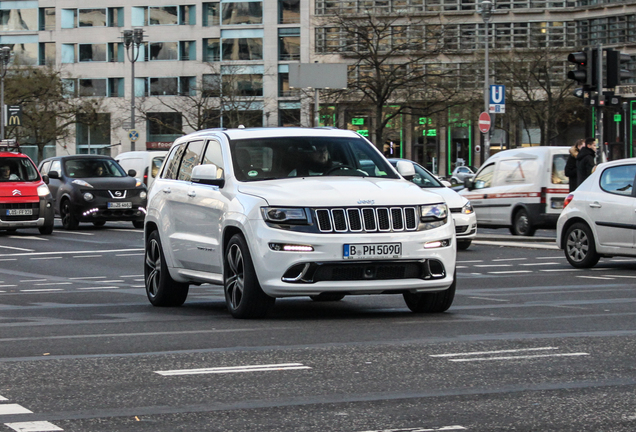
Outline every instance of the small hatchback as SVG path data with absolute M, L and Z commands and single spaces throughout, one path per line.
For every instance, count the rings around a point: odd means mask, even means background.
M 308 296 L 315 300 L 337 301 L 349 294 L 400 294 L 413 312 L 443 312 L 451 306 L 455 293 L 455 229 L 446 204 L 440 196 L 421 189 L 398 174 L 413 175 L 412 163 L 398 162 L 396 171 L 373 144 L 354 132 L 331 129 L 285 128 L 205 130 L 179 138 L 174 144 L 149 194 L 148 213 L 145 222 L 145 251 L 144 270 L 147 295 L 152 304 L 158 306 L 179 306 L 186 300 L 190 284 L 212 283 L 223 286 L 227 308 L 235 318 L 263 317 L 279 297 Z
M 108 221 L 131 221 L 136 228 L 142 228 L 147 206 L 147 188 L 141 181 L 135 178 L 136 172 L 132 169 L 128 173 L 112 158 L 107 156 L 87 155 L 68 155 L 46 159 L 40 163 L 40 171 L 49 176 L 49 187 L 53 196 L 55 210 L 62 220 L 63 228 L 67 230 L 76 229 L 80 222 L 88 222 L 101 227 Z
M 624 256 L 636 256 L 636 190 L 634 186 L 636 179 L 636 157 L 599 164 L 591 175 L 573 192 L 566 197 L 563 210 L 557 222 L 557 245 L 564 250 L 568 263 L 577 268 L 587 268 L 595 266 L 601 257 Z
M 23 228 L 38 228 L 41 234 L 52 234 L 54 225 L 53 199 L 46 183 L 49 179 L 45 176 L 41 176 L 31 159 L 20 151 L 19 145 L 12 140 L 2 140 L 0 144 L 0 230 L 14 231 Z

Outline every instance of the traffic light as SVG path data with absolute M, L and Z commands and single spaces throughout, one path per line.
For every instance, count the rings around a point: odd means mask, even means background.
M 574 80 L 583 86 L 584 89 L 589 89 L 597 85 L 597 69 L 596 65 L 597 61 L 597 50 L 591 48 L 587 48 L 580 52 L 570 53 L 568 56 L 568 61 L 572 63 L 576 64 L 576 70 L 569 71 L 567 75 L 568 78 Z
M 621 81 L 633 77 L 629 70 L 625 69 L 623 64 L 631 61 L 631 57 L 629 55 L 621 53 L 612 49 L 607 49 L 606 66 L 607 88 L 613 88 L 621 84 Z

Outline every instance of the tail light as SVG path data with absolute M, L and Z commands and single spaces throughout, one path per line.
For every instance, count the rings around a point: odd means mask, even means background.
M 573 194 L 568 194 L 564 201 L 563 205 L 563 209 L 565 209 L 567 205 L 571 202 L 573 198 Z
M 542 187 L 540 193 L 540 203 L 542 204 L 546 204 L 547 200 L 546 199 L 547 189 L 546 187 Z
M 147 166 L 144 171 L 143 178 L 143 182 L 147 187 L 148 183 L 148 174 L 149 170 Z

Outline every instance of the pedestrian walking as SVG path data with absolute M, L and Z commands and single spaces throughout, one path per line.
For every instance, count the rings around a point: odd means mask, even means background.
M 576 158 L 578 155 L 580 150 L 585 144 L 585 139 L 578 139 L 574 144 L 569 150 L 569 155 L 565 166 L 564 171 L 565 176 L 569 178 L 569 191 L 571 192 L 575 190 L 578 185 L 577 178 L 577 163 Z
M 594 138 L 586 138 L 585 145 L 580 149 L 576 159 L 577 173 L 577 187 L 584 182 L 587 177 L 591 174 L 594 167 L 597 147 L 597 140 Z

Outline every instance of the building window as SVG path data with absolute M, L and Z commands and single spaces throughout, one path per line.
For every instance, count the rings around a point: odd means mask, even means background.
M 222 44 L 223 60 L 263 60 L 263 38 L 229 38 L 222 40 Z
M 55 30 L 56 23 L 55 16 L 55 8 L 39 8 L 39 31 L 50 31 Z
M 108 78 L 108 97 L 124 97 L 124 78 Z
M 149 87 L 151 96 L 161 96 L 178 95 L 178 79 L 175 77 L 164 77 L 160 78 L 149 78 Z
M 39 65 L 54 65 L 56 60 L 56 48 L 54 42 L 50 42 L 46 43 L 39 43 L 40 50 L 39 57 Z
M 110 114 L 106 113 L 99 113 L 95 116 L 88 116 L 80 114 L 77 116 L 76 131 L 77 154 L 85 154 L 89 153 L 89 147 L 91 154 L 95 154 L 110 155 L 110 137 L 111 125 Z
M 94 96 L 105 97 L 107 96 L 107 79 L 79 79 L 79 97 L 92 97 Z
M 263 96 L 263 74 L 228 73 L 222 74 L 222 84 L 223 96 L 231 97 L 234 96 L 238 97 L 245 96 Z M 237 70 L 236 72 L 241 72 Z
M 240 2 L 224 2 L 221 4 L 222 8 L 222 24 L 225 25 L 250 24 L 262 24 L 263 10 L 261 1 L 244 1 Z
M 124 7 L 112 7 L 108 9 L 108 27 L 124 27 Z
M 107 61 L 107 44 L 79 44 L 79 62 Z
M 184 61 L 192 61 L 196 60 L 196 41 L 179 41 L 179 60 Z
M 202 20 L 202 25 L 207 27 L 208 26 L 215 26 L 220 24 L 220 3 L 216 2 L 209 3 L 203 3 L 202 6 L 203 11 Z
M 221 97 L 221 74 L 203 74 L 202 77 L 202 89 L 201 87 L 202 96 L 207 97 Z
M 38 31 L 38 8 L 31 8 L 27 9 L 0 9 L 0 31 L 24 31 L 28 30 L 33 31 Z
M 204 39 L 203 41 L 204 45 L 203 60 L 207 62 L 211 62 L 220 61 L 220 38 L 212 38 L 210 39 Z
M 279 24 L 293 24 L 300 23 L 300 0 L 278 0 Z
M 179 25 L 196 25 L 196 9 L 195 5 L 183 5 L 179 7 Z
M 300 93 L 300 89 L 294 89 L 290 88 L 289 83 L 289 74 L 287 69 L 283 72 L 279 70 L 278 77 L 278 97 L 299 97 Z
M 178 112 L 152 112 L 147 114 L 147 121 L 148 141 L 155 142 L 172 142 L 179 137 L 183 135 L 182 128 L 182 114 Z
M 106 9 L 78 9 L 78 27 L 105 27 L 107 23 L 107 16 Z
M 107 60 L 110 62 L 124 62 L 125 54 L 125 48 L 123 43 L 108 43 L 108 55 Z
M 300 102 L 279 102 L 278 119 L 278 126 L 285 127 L 301 126 L 300 116 L 301 114 L 300 106 Z
M 149 60 L 153 61 L 156 60 L 179 60 L 179 42 L 153 42 L 148 44 L 149 54 Z
M 176 25 L 179 23 L 178 14 L 178 8 L 174 6 L 153 7 L 148 7 L 148 25 Z
M 300 28 L 281 28 L 278 30 L 279 38 L 279 60 L 284 61 L 296 61 L 300 60 Z

